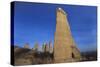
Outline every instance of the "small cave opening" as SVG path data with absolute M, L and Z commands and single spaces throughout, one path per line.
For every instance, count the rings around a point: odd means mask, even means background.
M 75 58 L 75 56 L 73 52 L 72 54 L 72 58 Z

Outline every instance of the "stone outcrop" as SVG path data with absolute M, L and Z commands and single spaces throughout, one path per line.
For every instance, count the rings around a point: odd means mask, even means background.
M 49 42 L 49 53 L 53 53 L 53 47 L 51 42 Z
M 32 49 L 22 48 L 18 47 L 14 47 L 14 65 L 18 65 L 16 66 L 23 65 L 29 65 L 38 64 L 42 64 L 53 63 L 53 54 L 51 54 L 47 52 L 48 53 L 43 52 L 39 52 L 37 51 L 36 53 L 36 51 Z M 16 49 L 17 49 L 17 50 L 16 51 Z
M 26 48 L 30 49 L 29 44 L 27 42 L 24 46 L 24 48 Z
M 75 59 L 77 59 L 75 58 L 80 59 L 80 53 L 76 46 L 74 42 L 74 40 L 71 33 L 69 23 L 67 17 L 67 13 L 65 12 L 64 11 L 62 8 L 58 8 L 56 14 L 56 28 L 54 42 L 54 58 L 55 62 L 72 62 L 74 58 Z

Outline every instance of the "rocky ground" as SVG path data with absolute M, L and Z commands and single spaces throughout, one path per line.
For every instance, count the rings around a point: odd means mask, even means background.
M 38 52 L 34 50 L 30 49 L 23 48 L 15 47 L 14 48 L 14 65 L 26 65 L 39 64 L 46 64 L 50 63 L 48 64 L 53 63 L 53 54 L 51 54 L 48 52 Z
M 41 52 L 30 49 L 23 48 L 16 46 L 13 47 L 14 51 L 14 54 L 12 58 L 15 59 L 11 62 L 15 62 L 12 64 L 16 66 L 17 64 L 17 66 L 20 65 L 29 65 L 42 64 L 49 64 L 54 63 L 53 54 L 54 53 L 45 52 Z M 81 53 L 82 57 L 80 61 L 90 61 L 97 60 L 97 52 L 95 51 L 91 51 L 93 52 L 83 52 Z M 77 60 L 73 59 L 72 58 L 72 62 L 75 62 Z M 66 61 L 68 61 L 67 59 Z

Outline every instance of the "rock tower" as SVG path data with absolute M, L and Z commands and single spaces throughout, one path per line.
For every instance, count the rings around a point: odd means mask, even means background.
M 54 58 L 55 62 L 71 62 L 75 60 L 75 61 L 80 59 L 80 53 L 75 44 L 71 34 L 70 27 L 68 23 L 69 23 L 67 17 L 67 13 L 61 8 L 57 8 L 56 17 L 56 28 L 54 42 Z

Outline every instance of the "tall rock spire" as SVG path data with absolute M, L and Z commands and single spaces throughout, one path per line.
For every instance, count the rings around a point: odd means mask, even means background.
M 25 43 L 24 48 L 30 49 L 29 44 L 30 43 Z
M 37 42 L 34 44 L 34 46 L 33 50 L 38 51 L 39 45 Z
M 78 51 L 74 49 L 74 52 L 72 47 L 73 45 L 76 49 L 76 45 L 73 43 L 74 41 L 71 34 L 69 23 L 67 18 L 67 14 L 62 8 L 58 8 L 56 14 L 56 28 L 54 40 L 54 58 L 55 62 L 61 62 L 70 61 L 73 57 L 71 56 L 75 55 L 73 56 L 77 56 L 76 53 L 78 54 L 78 58 L 80 58 L 80 54 L 79 51 Z
M 49 45 L 49 53 L 53 53 L 53 51 L 52 42 L 50 40 Z

